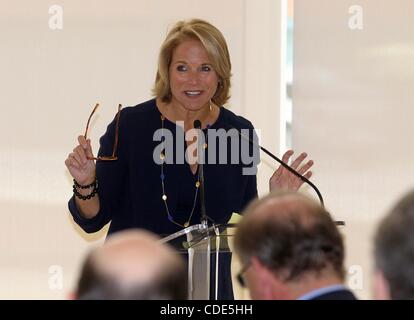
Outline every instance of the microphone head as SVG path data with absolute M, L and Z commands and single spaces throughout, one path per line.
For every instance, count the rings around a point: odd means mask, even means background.
M 201 129 L 201 121 L 199 120 L 195 120 L 193 124 L 195 129 Z

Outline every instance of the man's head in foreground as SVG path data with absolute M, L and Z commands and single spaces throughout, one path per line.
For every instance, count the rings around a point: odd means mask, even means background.
M 187 299 L 187 275 L 183 260 L 172 248 L 165 244 L 161 244 L 157 236 L 145 230 L 130 230 L 122 231 L 110 236 L 104 245 L 90 252 L 83 265 L 76 293 L 76 299 L 134 299 L 139 300 L 162 299 Z
M 275 300 L 288 299 L 314 299 L 319 297 L 325 299 L 339 299 L 356 298 L 343 286 L 344 278 L 344 247 L 342 238 L 337 227 L 329 214 L 318 204 L 299 193 L 287 192 L 272 193 L 255 201 L 246 209 L 235 237 L 235 247 L 243 267 L 238 278 L 247 285 L 253 299 L 271 299 Z

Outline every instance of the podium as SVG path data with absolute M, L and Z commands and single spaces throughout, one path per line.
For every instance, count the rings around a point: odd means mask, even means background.
M 236 224 L 209 225 L 205 223 L 193 225 L 161 239 L 161 243 L 167 243 L 176 249 L 179 253 L 187 255 L 188 265 L 188 298 L 191 300 L 218 300 L 219 275 L 220 253 L 231 252 L 228 239 L 234 235 Z M 215 268 L 214 277 L 211 276 L 211 268 Z

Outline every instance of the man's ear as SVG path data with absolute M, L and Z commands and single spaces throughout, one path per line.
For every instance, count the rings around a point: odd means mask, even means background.
M 251 263 L 252 267 L 256 272 L 260 273 L 260 275 L 267 275 L 267 271 L 268 271 L 265 265 L 255 256 L 254 255 L 251 259 Z
M 256 257 L 254 255 L 251 260 L 251 265 L 252 271 L 255 275 L 256 283 L 256 289 L 260 291 L 260 295 L 262 300 L 273 300 L 274 287 L 273 285 L 274 281 L 274 277 L 272 272 Z
M 77 294 L 73 291 L 72 291 L 68 293 L 67 296 L 67 300 L 76 300 L 78 299 Z
M 253 267 L 258 267 L 262 266 L 262 264 L 259 259 L 255 256 L 252 256 L 251 259 L 251 263 Z
M 391 296 L 389 286 L 389 284 L 381 270 L 376 269 L 374 275 L 374 281 L 373 285 L 374 297 L 375 300 L 391 300 Z

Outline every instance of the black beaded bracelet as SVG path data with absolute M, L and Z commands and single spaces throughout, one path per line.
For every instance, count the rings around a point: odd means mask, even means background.
M 95 181 L 88 185 L 81 185 L 74 179 L 73 178 L 74 185 L 76 188 L 83 189 L 87 189 L 93 187 L 95 187 L 97 183 L 97 179 L 95 179 Z
M 92 198 L 97 194 L 98 190 L 97 184 L 94 188 L 90 194 L 86 195 L 85 196 L 80 193 L 77 189 L 76 185 L 73 185 L 73 191 L 76 197 L 77 197 L 82 200 L 88 200 Z

